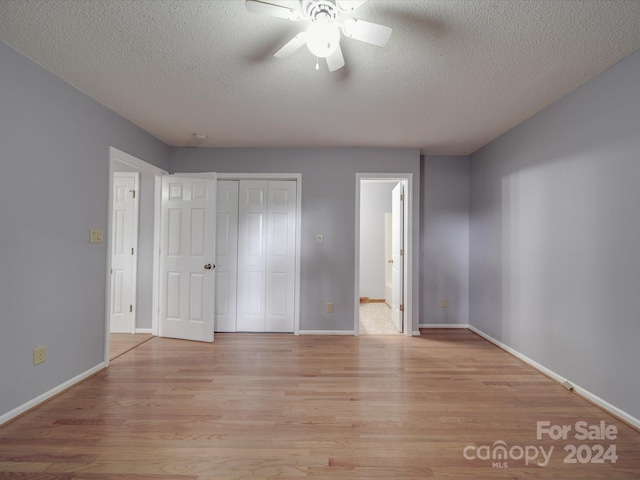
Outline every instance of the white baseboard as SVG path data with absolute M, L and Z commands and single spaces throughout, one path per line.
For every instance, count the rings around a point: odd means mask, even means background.
M 585 389 L 575 384 L 571 381 L 561 376 L 530 358 L 524 355 L 473 326 L 468 326 L 469 330 L 477 334 L 502 349 L 531 366 L 547 376 L 561 384 L 568 382 L 572 387 L 574 392 L 625 422 L 633 426 L 637 429 L 640 429 L 640 419 L 636 418 Z
M 299 333 L 301 335 L 348 335 L 352 336 L 355 335 L 354 330 L 300 330 Z
M 135 331 L 136 334 L 152 334 L 152 328 L 136 328 Z
M 88 378 L 106 367 L 104 361 L 94 367 L 61 384 L 31 400 L 0 416 L 0 426 L 27 411 L 43 403 L 56 395 Z
M 423 328 L 428 329 L 432 328 L 437 329 L 466 329 L 470 328 L 468 324 L 419 324 L 419 328 Z

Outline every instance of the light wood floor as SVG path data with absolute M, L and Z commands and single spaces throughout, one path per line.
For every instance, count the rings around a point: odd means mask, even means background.
M 371 336 L 367 337 L 217 334 L 213 344 L 154 338 L 114 360 L 110 368 L 0 429 L 0 479 L 86 480 L 123 479 L 133 480 L 324 479 L 500 479 L 640 479 L 640 434 L 469 331 L 456 331 L 430 331 L 421 337 Z M 615 441 L 556 441 L 536 439 L 536 421 L 572 426 L 577 422 L 614 424 L 619 433 Z M 555 447 L 548 467 L 509 458 L 507 468 L 492 468 L 492 460 L 465 459 L 464 452 L 478 453 L 500 441 L 511 447 Z M 618 458 L 616 464 L 563 464 L 565 444 L 616 446 Z
M 110 333 L 110 348 L 109 357 L 111 361 L 152 338 L 152 334 L 138 334 L 116 333 Z

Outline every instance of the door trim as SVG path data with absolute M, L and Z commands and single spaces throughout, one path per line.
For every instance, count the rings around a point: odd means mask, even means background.
M 355 184 L 355 223 L 354 284 L 354 335 L 359 336 L 359 303 L 360 281 L 360 202 L 361 184 L 363 180 L 386 180 L 403 181 L 405 198 L 404 207 L 404 249 L 405 253 L 403 262 L 404 266 L 403 279 L 404 284 L 403 299 L 404 308 L 403 329 L 406 336 L 413 336 L 413 325 L 418 325 L 419 300 L 417 296 L 413 295 L 414 281 L 413 259 L 418 250 L 418 240 L 413 233 L 419 230 L 415 223 L 414 208 L 418 203 L 417 192 L 414 192 L 413 173 L 356 173 Z
M 105 253 L 106 259 L 105 282 L 105 320 L 104 324 L 105 340 L 104 364 L 107 368 L 110 363 L 110 331 L 111 267 L 111 227 L 113 219 L 112 204 L 113 175 L 115 171 L 115 161 L 122 163 L 134 168 L 141 173 L 156 175 L 156 188 L 154 202 L 156 206 L 154 213 L 154 238 L 159 242 L 159 224 L 160 216 L 159 203 L 161 190 L 157 187 L 161 176 L 169 173 L 156 166 L 111 146 L 109 146 L 109 155 L 108 196 L 107 203 L 108 215 L 106 233 L 104 237 L 106 241 L 106 249 Z M 159 254 L 154 254 L 153 272 L 152 313 L 152 325 L 157 325 L 157 321 L 159 262 Z M 156 247 L 154 239 L 154 251 L 159 253 L 159 243 Z

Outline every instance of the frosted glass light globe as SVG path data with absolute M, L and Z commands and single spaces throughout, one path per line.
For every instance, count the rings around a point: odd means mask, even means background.
M 340 37 L 340 31 L 337 26 L 325 21 L 319 21 L 311 24 L 306 30 L 307 39 L 306 42 L 307 46 L 313 55 L 323 58 L 328 56 L 336 51 L 339 45 Z

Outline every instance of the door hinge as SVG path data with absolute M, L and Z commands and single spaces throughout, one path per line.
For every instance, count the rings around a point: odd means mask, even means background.
M 133 305 L 130 305 L 130 307 L 129 311 L 132 312 L 133 310 Z
M 400 201 L 404 201 L 404 194 L 401 194 L 400 197 Z
M 134 198 L 135 200 L 136 196 L 136 191 L 134 190 L 130 190 L 130 191 L 132 194 L 132 198 Z
M 402 303 L 399 308 L 400 311 L 403 312 L 404 312 L 404 306 Z
M 400 256 L 404 256 L 404 250 L 402 247 L 400 250 Z
M 134 255 L 134 249 L 132 246 L 131 251 L 131 255 Z

